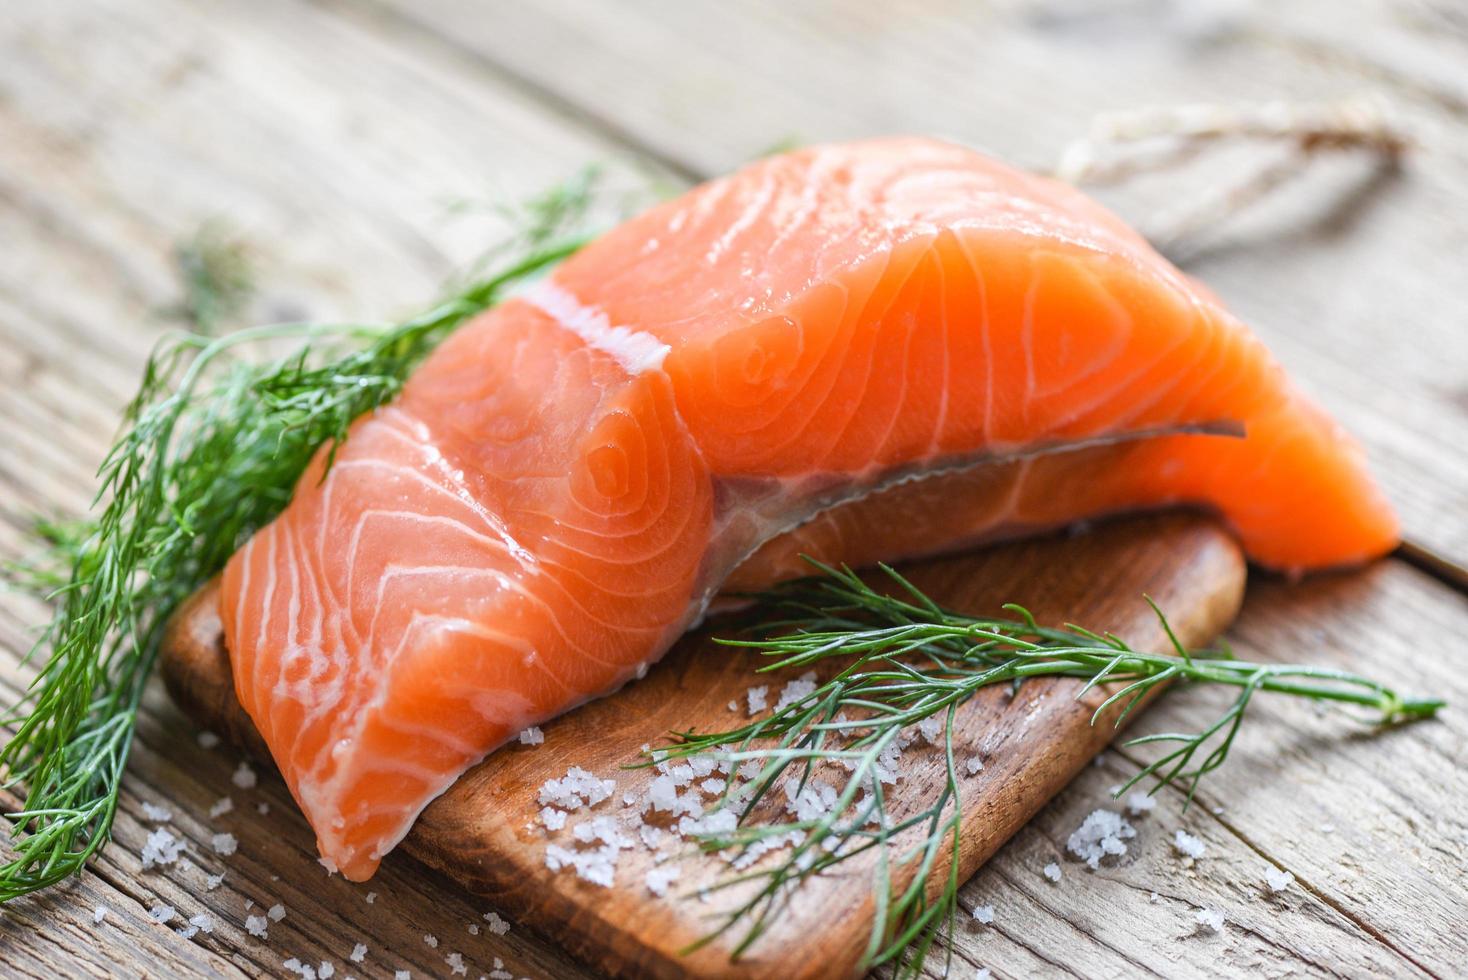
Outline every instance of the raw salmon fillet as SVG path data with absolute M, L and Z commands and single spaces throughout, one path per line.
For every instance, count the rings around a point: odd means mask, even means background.
M 1007 168 L 965 148 L 916 138 L 812 148 L 759 162 L 643 214 L 590 245 L 528 291 L 461 328 L 419 368 L 396 402 L 358 420 L 323 480 L 324 455 L 302 477 L 290 506 L 235 554 L 224 574 L 221 607 L 238 693 L 317 834 L 322 857 L 351 879 L 367 879 L 425 806 L 476 761 L 521 730 L 638 677 L 699 617 L 726 581 L 748 589 L 802 572 L 799 553 L 854 563 L 919 555 L 1125 509 L 1189 502 L 1220 513 L 1257 563 L 1294 571 L 1364 561 L 1393 547 L 1398 527 L 1353 441 L 1295 391 L 1258 341 L 1206 291 L 1178 272 L 1116 218 L 1069 187 Z M 1229 423 L 1245 437 L 1190 434 L 1129 438 Z

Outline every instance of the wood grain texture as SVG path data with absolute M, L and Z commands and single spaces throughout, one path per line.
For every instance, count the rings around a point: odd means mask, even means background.
M 416 309 L 502 225 L 491 207 L 450 208 L 455 200 L 491 203 L 541 188 L 590 162 L 692 176 L 733 165 L 777 141 L 906 129 L 953 135 L 1041 167 L 1100 110 L 1185 101 L 1331 98 L 1374 89 L 1398 102 L 1423 144 L 1401 176 L 1364 185 L 1349 161 L 1291 190 L 1286 206 L 1233 225 L 1192 266 L 1263 332 L 1294 373 L 1365 437 L 1423 547 L 1462 558 L 1465 379 L 1457 229 L 1468 179 L 1463 17 L 1453 0 L 1217 5 L 1249 14 L 1242 28 L 1178 40 L 1192 4 L 1012 0 L 983 7 L 951 3 L 619 5 L 617 19 L 602 10 L 545 3 L 465 7 L 479 23 L 429 23 L 445 2 L 414 4 L 420 21 L 356 1 L 57 0 L 5 6 L 0 34 L 0 559 L 28 553 L 28 515 L 81 510 L 121 407 L 179 292 L 169 250 L 209 220 L 223 219 L 250 247 L 262 289 L 245 318 L 384 316 Z M 1235 761 L 1217 775 L 1206 806 L 1179 817 L 1174 799 L 1143 820 L 1131 854 L 1094 875 L 1068 864 L 1057 886 L 1038 874 L 1134 763 L 1113 752 L 1078 778 L 983 867 L 963 890 L 965 905 L 995 904 L 996 925 L 959 930 L 957 973 L 988 965 L 996 976 L 1457 976 L 1468 957 L 1468 863 L 1461 713 L 1468 691 L 1453 638 L 1468 635 L 1464 597 L 1395 561 L 1303 584 L 1256 579 L 1232 637 L 1251 655 L 1347 664 L 1434 688 L 1453 705 L 1442 721 L 1376 737 L 1300 704 L 1258 705 Z M 159 689 L 146 701 L 111 847 L 73 884 L 0 909 L 0 962 L 18 976 L 278 976 L 287 957 L 335 963 L 338 977 L 448 976 L 447 953 L 462 952 L 470 971 L 573 980 L 592 975 L 527 929 L 489 935 L 481 903 L 416 860 L 397 855 L 366 888 L 324 876 L 306 828 L 277 778 L 243 791 L 230 781 L 239 755 L 195 744 L 196 728 Z M 35 669 L 19 662 L 46 610 L 23 595 L 0 591 L 0 696 L 12 701 Z M 178 866 L 142 872 L 143 803 L 169 807 L 189 847 Z M 1201 692 L 1175 691 L 1139 722 L 1142 731 L 1197 727 L 1215 707 Z M 216 916 L 216 932 L 185 939 L 146 916 L 159 901 Z M 1188 174 L 1178 184 L 1110 198 L 1144 225 L 1164 203 L 1199 186 Z M 1206 837 L 1208 857 L 1187 868 L 1167 843 L 1177 826 Z M 279 900 L 289 912 L 262 940 L 244 934 L 244 916 Z M 1266 863 L 1294 871 L 1305 884 L 1271 899 L 1258 886 Z M 1223 935 L 1198 934 L 1191 915 L 1205 904 L 1228 914 Z M 215 855 L 209 837 L 227 830 L 240 841 L 236 856 Z M 235 812 L 210 818 L 210 805 L 228 794 Z M 500 56 L 483 35 L 498 31 L 511 48 Z M 360 965 L 346 959 L 357 942 L 370 948 Z
M 510 5 L 487 17 L 475 0 L 336 0 L 337 8 L 394 30 L 407 26 L 430 34 L 451 51 L 474 53 L 535 89 L 576 105 L 609 136 L 644 146 L 681 172 L 698 178 L 725 172 L 783 140 L 806 142 L 915 131 L 957 139 L 1019 164 L 1046 170 L 1100 113 L 1162 105 L 1329 101 L 1371 92 L 1381 96 L 1419 141 L 1403 173 L 1392 174 L 1358 158 L 1321 162 L 1259 206 L 1191 245 L 1188 264 L 1268 343 L 1296 379 L 1366 443 L 1411 538 L 1460 569 L 1468 569 L 1468 336 L 1461 327 L 1468 309 L 1455 272 L 1468 252 L 1468 230 L 1458 218 L 1468 207 L 1468 60 L 1461 26 L 1456 33 L 1425 3 L 1090 3 L 1071 0 L 1021 0 L 1000 4 L 955 4 L 939 0 L 882 4 L 753 2 L 721 5 L 662 0 L 626 6 L 576 0 Z M 1102 199 L 1145 230 L 1273 155 L 1247 146 L 1169 177 L 1100 191 Z
M 619 768 L 637 760 L 640 746 L 662 744 L 669 730 L 717 730 L 741 725 L 746 691 L 779 679 L 757 673 L 758 657 L 721 648 L 701 634 L 681 642 L 645 679 L 547 724 L 542 747 L 510 746 L 488 757 L 427 808 L 401 847 L 448 877 L 512 910 L 517 918 L 604 969 L 635 977 L 835 977 L 853 974 L 872 921 L 871 861 L 807 882 L 751 954 L 733 966 L 725 941 L 684 957 L 678 951 L 708 933 L 711 915 L 744 892 L 737 889 L 703 903 L 690 897 L 731 873 L 717 855 L 680 861 L 679 899 L 654 897 L 642 883 L 658 852 L 636 846 L 619 860 L 616 887 L 608 890 L 545 867 L 546 842 L 572 846 L 576 813 L 561 832 L 549 836 L 537 821 L 539 787 L 577 765 L 618 784 L 611 800 L 592 811 L 628 818 L 621 794 L 644 796 L 656 772 Z M 1141 649 L 1166 649 L 1166 637 L 1140 596 L 1153 595 L 1188 645 L 1205 645 L 1231 621 L 1242 598 L 1245 566 L 1236 545 L 1220 528 L 1204 519 L 1173 515 L 1109 523 L 1090 532 L 1015 544 L 903 569 L 917 585 L 951 608 L 998 613 L 1006 600 L 1027 604 L 1043 623 L 1104 623 Z M 985 768 L 966 780 L 959 873 L 966 879 L 1106 745 L 1115 729 L 1089 723 L 1102 692 L 1077 702 L 1078 680 L 1045 680 L 1026 685 L 1015 698 L 1004 688 L 983 692 L 957 714 L 955 751 L 983 756 Z M 162 670 L 169 689 L 203 726 L 229 733 L 248 748 L 260 749 L 242 710 L 226 696 L 231 679 L 212 587 L 181 610 L 164 645 Z M 942 788 L 942 756 L 931 748 L 904 755 L 903 779 L 891 793 L 894 820 L 929 805 Z

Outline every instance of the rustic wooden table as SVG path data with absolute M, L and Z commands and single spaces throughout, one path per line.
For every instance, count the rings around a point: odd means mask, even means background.
M 981 10 L 935 0 L 925 3 L 475 3 L 470 0 L 16 0 L 0 9 L 0 555 L 21 554 L 30 513 L 83 508 L 119 410 L 180 292 L 175 248 L 214 220 L 245 242 L 260 288 L 244 318 L 380 316 L 414 309 L 503 226 L 491 202 L 516 199 L 595 161 L 628 185 L 650 178 L 675 186 L 726 170 L 777 143 L 913 130 L 959 138 L 1028 166 L 1047 167 L 1097 112 L 1160 103 L 1332 99 L 1371 91 L 1385 97 L 1419 142 L 1398 174 L 1340 160 L 1207 236 L 1188 263 L 1252 323 L 1299 380 L 1364 440 L 1405 521 L 1408 546 L 1370 569 L 1291 583 L 1258 574 L 1230 639 L 1243 654 L 1343 665 L 1450 699 L 1441 721 L 1371 736 L 1302 705 L 1261 703 L 1233 758 L 1185 817 L 1173 795 L 1139 821 L 1139 839 L 1123 862 L 1090 874 L 1069 863 L 1058 885 L 1040 875 L 1074 829 L 1138 763 L 1113 750 L 1050 805 L 962 890 L 963 906 L 994 905 L 994 925 L 960 929 L 957 961 L 966 976 L 985 966 L 996 976 L 1461 975 L 1468 955 L 1468 600 L 1468 134 L 1468 21 L 1457 1 L 1263 4 L 1009 0 Z M 369 887 L 322 876 L 306 828 L 277 779 L 238 789 L 231 752 L 199 747 L 189 724 L 158 690 L 149 695 L 111 848 L 75 883 L 0 909 L 0 973 L 25 976 L 281 974 L 286 956 L 360 976 L 450 975 L 446 954 L 459 951 L 471 976 L 587 977 L 545 937 L 490 929 L 486 906 L 445 887 L 408 859 L 390 860 Z M 44 612 L 37 602 L 0 595 L 0 685 L 12 699 L 35 669 L 18 662 Z M 169 807 L 191 850 L 166 872 L 140 870 L 144 803 Z M 1139 723 L 1147 731 L 1193 726 L 1219 703 L 1210 693 L 1175 691 Z M 1164 186 L 1110 198 L 1143 226 L 1191 192 Z M 147 914 L 158 902 L 215 916 L 215 930 L 185 939 Z M 245 935 L 246 902 L 287 908 L 266 942 Z M 1168 842 L 1183 827 L 1208 845 L 1202 861 L 1181 863 Z M 208 837 L 224 828 L 240 838 L 235 856 L 216 861 Z M 1197 931 L 1193 912 L 1206 905 L 1227 916 L 1221 934 Z M 1296 885 L 1272 897 L 1263 883 L 1267 868 L 1292 871 Z M 211 820 L 210 805 L 229 794 L 235 813 Z M 371 949 L 362 965 L 346 958 L 359 941 Z M 204 878 L 222 866 L 223 885 L 207 891 Z

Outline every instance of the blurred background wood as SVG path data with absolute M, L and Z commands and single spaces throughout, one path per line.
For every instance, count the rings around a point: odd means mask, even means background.
M 1257 329 L 1300 383 L 1363 439 L 1404 518 L 1412 547 L 1401 558 L 1296 585 L 1256 576 L 1232 639 L 1247 654 L 1350 665 L 1468 704 L 1460 651 L 1429 638 L 1464 636 L 1468 619 L 1468 305 L 1461 283 L 1468 227 L 1468 21 L 1456 0 L 1243 2 L 1011 0 L 982 5 L 951 2 L 484 3 L 467 0 L 22 0 L 0 8 L 0 545 L 5 558 L 23 552 L 29 514 L 78 511 L 145 356 L 181 296 L 174 249 L 214 221 L 245 245 L 262 288 L 243 319 L 386 317 L 420 307 L 504 225 L 497 208 L 598 162 L 617 186 L 679 185 L 729 168 L 779 143 L 912 130 L 964 140 L 1024 165 L 1048 169 L 1100 112 L 1191 102 L 1319 101 L 1370 93 L 1384 97 L 1418 143 L 1400 172 L 1378 171 L 1364 158 L 1334 159 L 1190 247 L 1187 265 Z M 1438 722 L 1364 739 L 1338 715 L 1262 703 L 1234 758 L 1185 817 L 1174 800 L 1143 819 L 1127 860 L 1092 874 L 1069 862 L 1054 886 L 1038 870 L 1062 855 L 1065 838 L 1137 762 L 1121 752 L 1085 773 L 965 886 L 964 906 L 994 904 L 994 926 L 960 929 L 959 963 L 997 975 L 1456 975 L 1468 950 L 1468 770 L 1460 709 Z M 0 910 L 0 959 L 17 975 L 275 974 L 289 955 L 363 976 L 448 975 L 447 953 L 461 950 L 471 972 L 558 977 L 586 975 L 554 946 L 520 929 L 491 936 L 475 904 L 404 858 L 366 889 L 321 876 L 303 823 L 273 777 L 244 792 L 230 782 L 236 758 L 196 746 L 192 729 L 160 692 L 149 700 L 112 847 L 75 885 Z M 1238 160 L 1228 155 L 1213 165 L 1101 195 L 1144 228 Z M 44 613 L 34 601 L 0 594 L 0 688 L 14 698 L 35 668 L 19 664 Z M 167 873 L 139 871 L 143 801 L 170 806 L 191 850 Z M 1173 692 L 1140 723 L 1143 732 L 1193 725 L 1215 706 L 1205 692 Z M 147 916 L 156 902 L 215 913 L 216 931 L 186 940 Z M 267 944 L 244 935 L 245 901 L 288 907 Z M 1209 854 L 1190 868 L 1166 844 L 1179 826 L 1205 839 Z M 1292 870 L 1297 886 L 1271 898 L 1261 877 L 1268 866 Z M 239 854 L 221 863 L 208 844 L 219 829 L 240 837 Z M 1195 933 L 1194 910 L 1224 910 L 1223 934 Z M 212 801 L 233 793 L 236 813 L 210 821 Z M 357 941 L 371 949 L 361 966 L 345 960 Z M 222 887 L 207 892 L 204 876 L 227 866 Z

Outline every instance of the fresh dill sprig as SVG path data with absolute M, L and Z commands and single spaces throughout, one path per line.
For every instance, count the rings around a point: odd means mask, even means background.
M 45 660 L 8 722 L 15 734 L 0 750 L 0 769 L 25 792 L 23 808 L 11 814 L 14 857 L 0 867 L 0 902 L 44 888 L 78 872 L 109 837 L 144 685 L 153 668 L 166 620 L 179 603 L 222 566 L 245 538 L 280 512 L 319 446 L 341 442 L 354 418 L 394 398 L 411 370 L 456 326 L 495 303 L 510 285 L 543 271 L 580 247 L 590 191 L 576 195 L 574 204 L 534 210 L 537 220 L 501 251 L 499 266 L 426 313 L 396 325 L 283 324 L 240 330 L 215 339 L 193 332 L 162 341 L 147 363 L 138 392 L 126 409 L 120 434 L 100 467 L 94 517 L 78 522 L 39 524 L 50 549 L 8 576 L 23 587 L 48 591 L 55 615 L 28 656 Z M 299 345 L 287 355 L 252 359 L 245 354 L 287 341 Z
M 715 886 L 748 889 L 697 948 L 730 931 L 741 931 L 732 951 L 737 958 L 758 940 L 802 882 L 873 850 L 875 915 L 863 966 L 891 965 L 897 976 L 917 976 L 934 945 L 951 932 L 957 907 L 961 796 L 953 745 L 954 714 L 978 691 L 996 685 L 1017 686 L 1034 677 L 1070 677 L 1082 681 L 1077 699 L 1104 683 L 1108 694 L 1092 714 L 1093 725 L 1114 708 L 1118 727 L 1145 696 L 1171 681 L 1237 687 L 1237 698 L 1219 718 L 1196 733 L 1164 733 L 1131 739 L 1127 745 L 1176 744 L 1116 791 L 1118 796 L 1142 780 L 1151 780 L 1150 792 L 1177 783 L 1190 803 L 1202 777 L 1224 763 L 1253 696 L 1261 691 L 1364 707 L 1380 725 L 1433 716 L 1444 702 L 1434 699 L 1410 699 L 1373 680 L 1326 667 L 1240 662 L 1224 650 L 1188 650 L 1179 642 L 1160 610 L 1153 606 L 1173 649 L 1160 655 L 1136 650 L 1118 637 L 1075 626 L 1044 628 L 1022 606 L 1005 606 L 1012 618 L 971 617 L 942 608 L 892 569 L 882 566 L 897 594 L 878 591 L 850 570 L 817 564 L 821 575 L 780 586 L 760 596 L 752 618 L 779 634 L 765 639 L 720 639 L 772 659 L 761 671 L 800 669 L 841 657 L 840 670 L 810 693 L 741 728 L 713 733 L 678 732 L 673 744 L 656 749 L 655 759 L 716 755 L 752 778 L 738 786 L 732 772 L 720 806 L 737 813 L 740 822 L 732 831 L 702 835 L 704 849 L 756 857 L 777 841 L 788 845 L 778 858 L 753 861 Z M 916 724 L 942 722 L 940 743 L 946 782 L 932 802 L 896 817 L 883 784 L 895 782 L 897 755 Z M 778 784 L 794 799 L 812 783 L 818 769 L 844 771 L 840 789 L 811 812 L 788 819 L 765 800 Z

